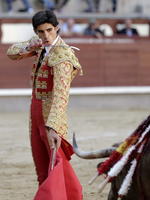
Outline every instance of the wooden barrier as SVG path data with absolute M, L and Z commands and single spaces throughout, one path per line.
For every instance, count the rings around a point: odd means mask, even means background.
M 80 48 L 80 51 L 76 51 L 76 55 L 77 55 L 83 67 L 84 76 L 78 76 L 73 82 L 74 87 L 104 86 L 143 86 L 150 85 L 150 41 L 145 39 L 146 40 L 139 40 L 120 38 L 106 38 L 101 40 L 95 39 L 71 39 L 67 42 L 73 42 L 69 44 Z M 19 61 L 12 61 L 6 56 L 6 52 L 9 45 L 0 45 L 0 88 L 30 88 L 30 74 L 33 58 L 26 59 Z

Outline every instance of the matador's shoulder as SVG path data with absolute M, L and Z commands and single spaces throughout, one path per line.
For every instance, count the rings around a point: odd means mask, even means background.
M 57 43 L 53 48 L 52 51 L 48 57 L 48 65 L 51 66 L 55 66 L 61 63 L 66 61 L 70 62 L 73 66 L 74 67 L 77 69 L 81 70 L 81 66 L 78 59 L 75 54 L 72 48 L 68 45 L 60 38 L 59 39 Z

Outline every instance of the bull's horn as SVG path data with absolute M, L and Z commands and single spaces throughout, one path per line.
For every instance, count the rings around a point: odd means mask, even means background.
M 82 158 L 87 159 L 93 159 L 102 158 L 109 157 L 112 152 L 113 151 L 117 148 L 113 147 L 97 151 L 88 152 L 80 151 L 77 144 L 75 136 L 75 132 L 73 135 L 73 148 L 76 155 Z

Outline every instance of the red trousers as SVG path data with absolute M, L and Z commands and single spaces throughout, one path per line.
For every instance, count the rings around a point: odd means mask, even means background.
M 42 114 L 42 101 L 34 98 L 33 97 L 31 107 L 31 141 L 32 153 L 33 157 L 38 178 L 39 186 L 38 190 L 35 196 L 34 200 L 82 200 L 82 189 L 80 184 L 69 162 L 70 157 L 73 152 L 72 147 L 66 140 L 62 139 L 61 146 L 58 151 L 56 155 L 56 161 L 54 169 L 51 172 L 49 169 L 50 156 L 51 154 L 47 139 L 45 126 Z

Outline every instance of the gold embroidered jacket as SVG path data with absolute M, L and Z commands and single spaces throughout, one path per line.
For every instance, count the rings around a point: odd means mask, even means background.
M 69 95 L 69 91 L 71 82 L 81 68 L 79 62 L 72 49 L 59 37 L 59 38 L 55 45 L 51 49 L 48 55 L 44 57 L 43 61 L 39 69 L 40 70 L 36 70 L 40 55 L 42 50 L 38 50 L 37 52 L 29 52 L 23 51 L 28 44 L 28 40 L 27 42 L 18 43 L 13 45 L 8 49 L 7 54 L 11 59 L 18 60 L 26 57 L 35 56 L 35 62 L 33 66 L 32 71 L 33 89 L 35 93 L 36 98 L 42 100 L 43 115 L 46 126 L 53 128 L 57 133 L 63 137 L 65 137 L 67 132 L 67 114 L 66 114 Z

